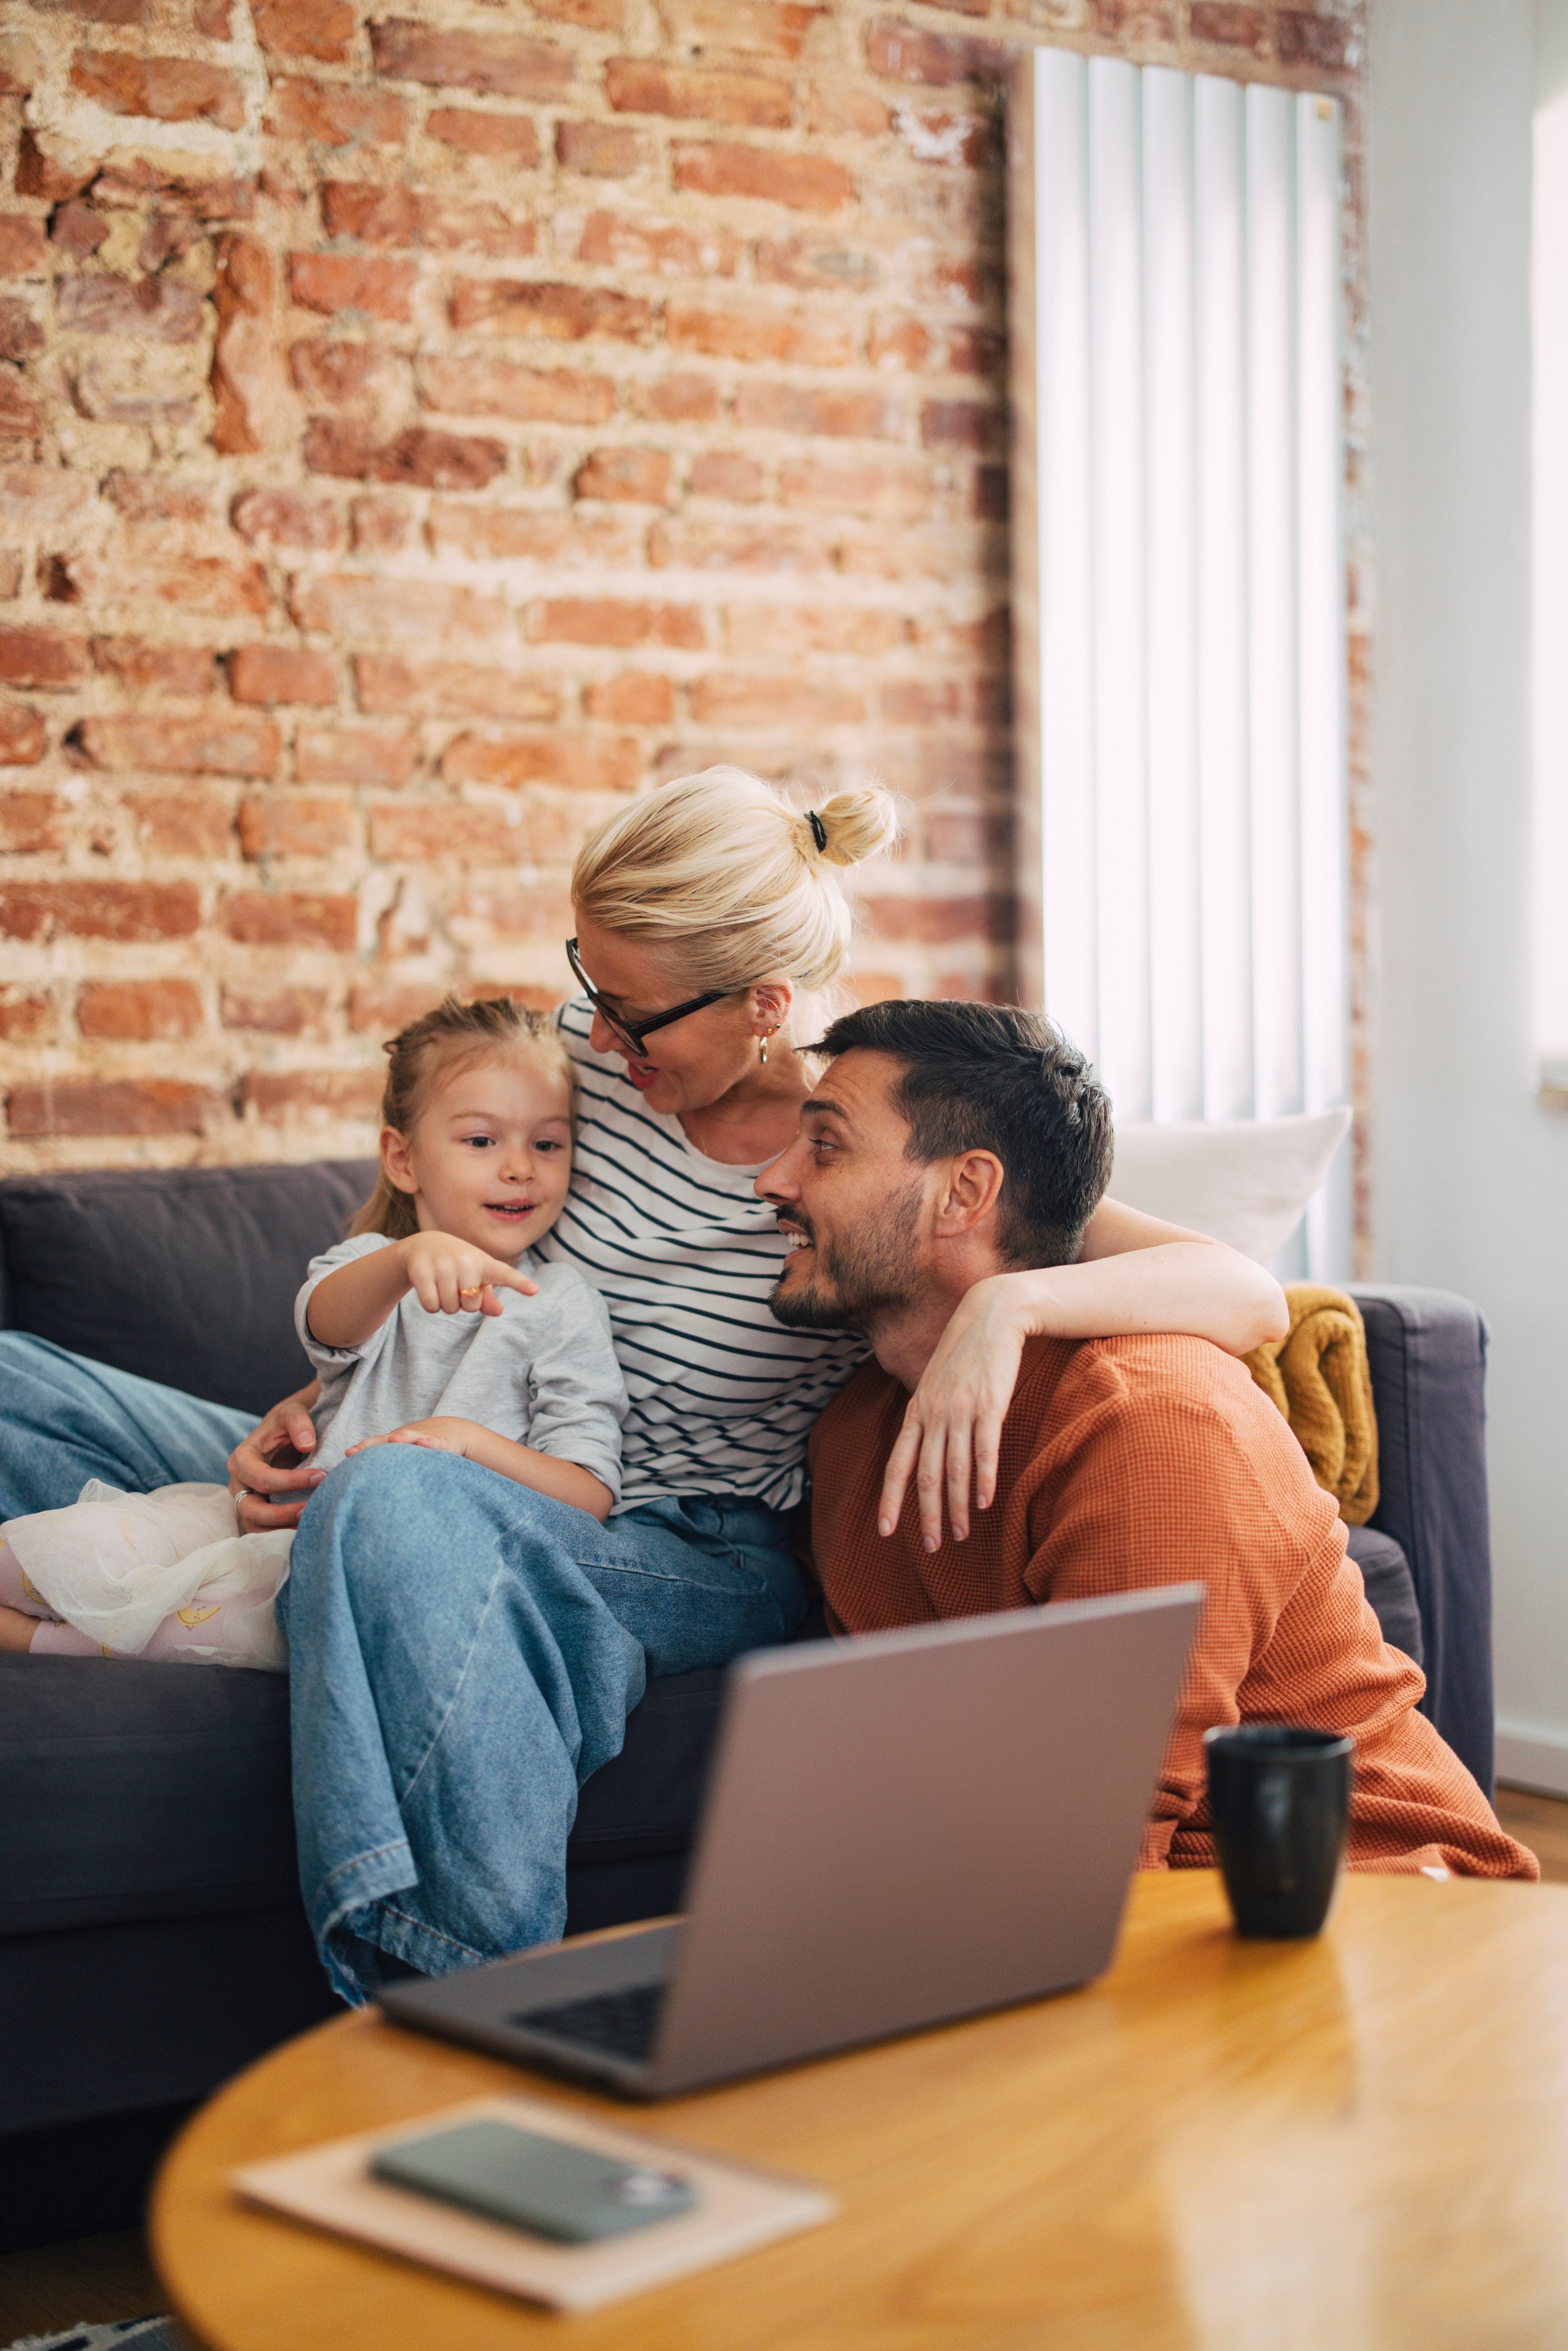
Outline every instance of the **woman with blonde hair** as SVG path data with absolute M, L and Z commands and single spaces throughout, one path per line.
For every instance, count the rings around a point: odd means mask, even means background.
M 605 1524 L 455 1458 L 382 1447 L 334 1468 L 308 1510 L 298 1488 L 321 1481 L 274 1457 L 312 1447 L 308 1393 L 277 1407 L 231 1458 L 247 1526 L 300 1524 L 283 1610 L 291 1652 L 296 1802 L 304 1897 L 333 1980 L 350 1999 L 373 1987 L 386 1958 L 436 1973 L 559 1935 L 565 1921 L 565 1847 L 580 1782 L 618 1751 L 646 1677 L 712 1667 L 795 1633 L 808 1604 L 788 1515 L 802 1497 L 806 1435 L 862 1353 L 849 1333 L 783 1329 L 768 1308 L 787 1246 L 754 1181 L 795 1136 L 810 1082 L 806 1056 L 847 953 L 852 922 L 839 874 L 889 847 L 897 831 L 894 802 L 878 789 L 841 791 L 806 810 L 743 770 L 722 767 L 663 786 L 611 820 L 583 847 L 571 879 L 577 927 L 567 951 L 581 991 L 557 1016 L 578 1077 L 577 1150 L 566 1207 L 540 1252 L 567 1258 L 602 1295 L 629 1395 L 620 1504 Z M 922 1518 L 939 1526 L 945 1490 L 955 1533 L 989 1499 L 998 1437 L 1025 1337 L 1178 1329 L 1242 1353 L 1282 1327 L 1281 1293 L 1261 1270 L 1221 1247 L 1107 1203 L 1094 1217 L 1079 1264 L 1002 1276 L 971 1294 L 915 1395 L 889 1489 L 894 1513 L 917 1465 Z

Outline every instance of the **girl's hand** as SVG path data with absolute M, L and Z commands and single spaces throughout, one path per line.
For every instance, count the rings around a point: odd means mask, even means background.
M 878 1510 L 879 1533 L 890 1536 L 898 1525 L 911 1473 L 915 1471 L 922 1536 L 926 1551 L 936 1551 L 943 1539 L 944 1497 L 955 1541 L 965 1541 L 970 1530 L 971 1471 L 976 1509 L 988 1509 L 996 1492 L 1000 1431 L 1013 1395 L 1025 1338 L 1039 1322 L 1024 1307 L 1016 1283 L 1004 1276 L 986 1278 L 973 1286 L 956 1307 L 906 1408 L 904 1423 L 886 1468 Z
M 537 1294 L 538 1284 L 510 1266 L 470 1244 L 444 1233 L 432 1230 L 416 1233 L 400 1244 L 406 1278 L 426 1311 L 450 1313 L 477 1311 L 495 1317 L 503 1311 L 496 1290 L 507 1287 L 526 1296 Z
M 238 1497 L 238 1518 L 244 1532 L 264 1532 L 297 1526 L 312 1491 L 327 1474 L 297 1458 L 313 1452 L 318 1440 L 308 1410 L 319 1395 L 319 1384 L 313 1383 L 273 1406 L 261 1422 L 232 1452 L 228 1461 L 230 1490 Z
M 459 1416 L 434 1416 L 404 1425 L 392 1432 L 367 1438 L 346 1449 L 348 1457 L 383 1444 L 408 1444 L 467 1457 L 476 1439 L 485 1434 L 479 1424 Z

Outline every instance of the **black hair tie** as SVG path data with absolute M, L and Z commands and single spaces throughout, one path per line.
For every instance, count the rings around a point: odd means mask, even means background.
M 810 827 L 817 851 L 821 852 L 825 850 L 827 843 L 827 833 L 821 818 L 815 810 L 806 811 L 808 821 Z

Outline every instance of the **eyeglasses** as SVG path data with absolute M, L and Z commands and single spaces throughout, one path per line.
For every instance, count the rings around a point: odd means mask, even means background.
M 636 1025 L 610 1010 L 601 996 L 590 980 L 580 957 L 576 937 L 566 941 L 566 953 L 571 970 L 595 1011 L 618 1040 L 632 1053 L 640 1058 L 644 1052 L 644 1040 L 650 1035 L 737 992 L 728 988 L 706 991 Z

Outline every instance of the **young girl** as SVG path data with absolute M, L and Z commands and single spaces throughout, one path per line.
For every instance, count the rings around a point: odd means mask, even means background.
M 296 1303 L 296 1326 L 320 1382 L 314 1467 L 325 1469 L 371 1445 L 403 1442 L 455 1453 L 603 1520 L 618 1497 L 624 1392 L 603 1303 L 569 1264 L 534 1259 L 531 1246 L 555 1224 L 565 1200 L 571 1160 L 571 1067 L 553 1027 L 505 999 L 464 1005 L 450 998 L 389 1042 L 378 1187 L 342 1243 L 313 1260 Z M 224 1487 L 179 1484 L 142 1497 L 124 1494 L 92 1480 L 75 1505 L 10 1521 L 0 1542 L 0 1647 L 38 1654 L 126 1656 L 286 1668 L 272 1604 L 287 1573 L 293 1532 L 240 1535 L 234 1499 Z

